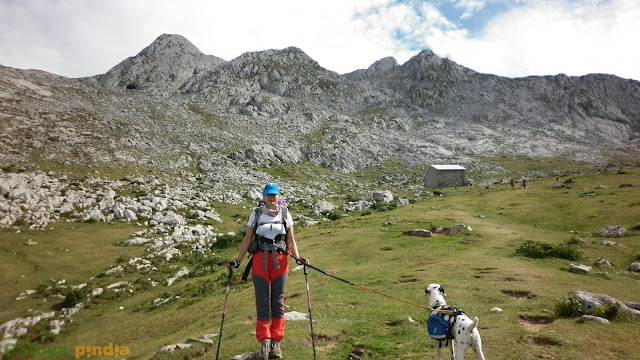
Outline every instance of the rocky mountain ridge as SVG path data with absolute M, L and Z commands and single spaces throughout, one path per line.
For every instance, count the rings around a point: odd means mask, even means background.
M 609 75 L 594 74 L 578 77 L 561 75 L 512 79 L 476 72 L 426 50 L 399 66 L 394 58 L 383 58 L 365 69 L 342 75 L 325 69 L 298 48 L 248 52 L 229 62 L 203 53 L 182 36 L 164 34 L 135 56 L 126 59 L 105 74 L 87 78 L 71 79 L 39 71 L 0 67 L 0 121 L 4 130 L 0 138 L 0 164 L 4 169 L 16 166 L 30 168 L 41 162 L 98 167 L 108 165 L 169 169 L 199 174 L 207 184 L 258 184 L 270 177 L 255 167 L 307 162 L 346 174 L 389 160 L 400 160 L 408 166 L 455 162 L 476 171 L 496 167 L 483 159 L 499 153 L 523 158 L 560 157 L 604 166 L 613 157 L 637 159 L 640 146 L 640 82 Z

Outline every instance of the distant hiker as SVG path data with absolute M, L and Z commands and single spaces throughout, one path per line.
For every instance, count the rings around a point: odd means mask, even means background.
M 521 183 L 522 186 L 525 190 L 527 185 L 527 180 L 524 178 L 522 178 Z
M 263 190 L 263 204 L 254 209 L 245 226 L 245 235 L 239 249 L 237 260 L 230 262 L 227 266 L 238 268 L 247 251 L 253 254 L 250 263 L 255 293 L 257 317 L 256 328 L 256 338 L 261 344 L 260 355 L 259 359 L 264 360 L 271 358 L 282 358 L 280 343 L 284 337 L 284 301 L 285 287 L 289 268 L 287 252 L 299 259 L 299 255 L 294 235 L 293 220 L 284 203 L 280 199 L 280 190 L 276 183 L 268 183 Z M 307 259 L 300 260 L 308 263 Z
M 512 178 L 510 180 L 510 185 L 513 190 L 515 185 L 515 180 L 516 179 Z

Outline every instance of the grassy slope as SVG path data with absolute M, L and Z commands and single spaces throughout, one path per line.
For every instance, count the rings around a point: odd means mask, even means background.
M 608 294 L 621 300 L 638 302 L 639 277 L 626 269 L 640 250 L 640 235 L 614 239 L 620 245 L 606 248 L 592 232 L 607 225 L 635 226 L 640 220 L 640 169 L 621 174 L 611 172 L 580 175 L 571 189 L 552 189 L 555 179 L 531 180 L 528 188 L 511 190 L 508 185 L 445 189 L 446 197 L 435 197 L 395 210 L 322 223 L 313 227 L 296 229 L 300 252 L 319 268 L 353 282 L 419 304 L 427 305 L 423 290 L 429 283 L 438 282 L 447 289 L 449 303 L 477 317 L 487 359 L 573 359 L 590 358 L 627 359 L 638 358 L 635 343 L 640 334 L 639 321 L 614 322 L 606 326 L 555 318 L 552 309 L 558 299 L 565 298 L 572 289 Z M 172 288 L 161 286 L 127 296 L 101 300 L 80 311 L 49 346 L 105 345 L 110 342 L 131 347 L 131 359 L 148 359 L 162 346 L 219 330 L 225 278 L 224 269 L 212 276 L 180 280 Z M 309 270 L 318 359 L 346 358 L 355 347 L 364 349 L 365 357 L 380 359 L 421 359 L 434 357 L 434 345 L 425 332 L 425 311 L 354 287 Z M 27 308 L 42 308 L 42 299 L 12 300 L 22 291 L 47 282 L 49 278 L 66 278 L 69 284 L 84 282 L 107 269 L 121 254 L 139 255 L 143 249 L 112 246 L 138 228 L 123 225 L 61 224 L 46 232 L 1 233 L 0 264 L 4 291 L 0 296 L 0 323 L 27 314 Z M 255 317 L 251 284 L 241 284 L 238 270 L 230 293 L 220 359 L 257 349 L 253 331 Z M 595 268 L 588 276 L 568 273 L 569 261 L 557 259 L 537 260 L 513 256 L 516 248 L 527 239 L 559 244 L 573 237 L 583 238 L 587 243 L 578 247 L 586 256 L 581 262 L 590 266 L 594 259 L 604 257 L 615 265 L 606 271 Z M 283 349 L 288 359 L 312 359 L 308 322 L 288 322 Z M 151 311 L 141 305 L 166 293 L 183 293 L 211 278 L 218 284 L 208 297 L 183 299 Z M 307 312 L 303 272 L 290 273 L 287 298 L 288 311 Z M 419 238 L 401 235 L 404 231 L 435 226 L 447 227 L 463 222 L 474 228 L 452 237 Z M 527 316 L 542 316 L 554 321 L 546 325 L 535 325 L 521 319 Z M 108 283 L 127 279 L 135 281 L 136 275 L 125 274 L 124 278 L 99 279 Z M 25 247 L 19 245 L 30 238 L 43 246 Z M 221 254 L 234 258 L 237 249 L 226 249 Z M 214 359 L 215 347 L 201 358 Z M 501 313 L 489 312 L 494 305 L 505 310 Z M 607 271 L 610 279 L 597 273 Z M 580 196 L 586 193 L 596 193 L 589 197 Z M 71 254 L 60 251 L 69 247 Z M 609 189 L 595 189 L 604 184 Z M 635 185 L 621 188 L 622 183 Z

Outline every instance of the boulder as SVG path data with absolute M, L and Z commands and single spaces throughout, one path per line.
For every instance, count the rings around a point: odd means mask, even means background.
M 167 345 L 163 347 L 156 352 L 159 354 L 168 352 L 172 352 L 177 350 L 184 349 L 191 347 L 191 344 L 177 343 L 179 344 L 175 344 Z
M 585 265 L 581 264 L 577 265 L 573 264 L 570 264 L 570 271 L 576 273 L 586 273 L 590 271 L 591 271 L 592 267 Z
M 433 235 L 431 231 L 430 230 L 422 229 L 414 229 L 411 233 L 412 236 L 427 237 L 432 237 Z
M 123 212 L 123 216 L 128 222 L 133 221 L 137 221 L 137 216 L 135 212 L 129 209 L 125 209 Z
M 393 196 L 391 192 L 392 191 L 386 190 L 384 191 L 374 191 L 373 194 L 373 199 L 377 201 L 388 203 L 392 201 L 393 201 Z
M 292 312 L 285 312 L 284 317 L 285 321 L 295 321 L 308 320 L 307 314 L 295 311 L 290 311 Z
M 640 311 L 633 308 L 628 307 L 625 303 L 618 300 L 608 295 L 602 294 L 595 294 L 583 291 L 572 291 L 578 298 L 581 304 L 583 314 L 587 315 L 592 314 L 596 311 L 598 307 L 604 306 L 608 304 L 616 303 L 620 305 L 620 310 L 636 315 L 640 315 Z
M 579 320 L 581 322 L 592 321 L 597 322 L 602 324 L 606 324 L 610 323 L 610 321 L 604 318 L 590 315 L 582 315 Z
M 607 226 L 603 228 L 596 231 L 595 234 L 601 236 L 606 237 L 610 237 L 619 238 L 626 234 L 627 230 L 622 226 Z
M 602 267 L 611 268 L 611 263 L 607 260 L 603 258 L 599 258 L 601 259 L 596 259 L 594 262 L 595 265 Z
M 336 206 L 330 202 L 329 202 L 325 200 L 318 200 L 313 204 L 312 208 L 313 214 L 318 215 L 323 212 L 328 211 L 332 211 L 336 209 Z
M 185 267 L 182 267 L 180 270 L 169 279 L 167 281 L 167 286 L 171 286 L 176 280 L 189 274 L 189 270 Z
M 65 321 L 63 320 L 52 320 L 49 324 L 48 329 L 49 327 L 50 332 L 55 335 L 59 334 L 63 325 L 65 324 Z
M 457 224 L 449 230 L 449 235 L 451 236 L 455 235 L 460 231 L 464 229 L 471 231 L 473 230 L 471 226 L 463 224 Z
M 180 215 L 172 212 L 168 212 L 167 214 L 157 219 L 158 223 L 165 224 L 170 226 L 185 225 L 186 223 L 185 219 Z
M 5 350 L 7 350 L 11 348 L 6 345 L 11 344 L 17 344 L 18 340 L 13 338 L 6 338 L 1 340 L 0 341 L 0 358 L 5 354 Z
M 232 204 L 238 204 L 242 202 L 243 202 L 243 200 L 242 196 L 234 192 L 227 192 L 229 193 L 224 193 L 222 196 L 222 202 Z

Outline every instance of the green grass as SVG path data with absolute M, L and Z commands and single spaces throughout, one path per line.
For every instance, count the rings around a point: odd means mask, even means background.
M 300 253 L 318 268 L 362 286 L 418 304 L 427 305 L 423 289 L 430 283 L 441 283 L 447 291 L 449 303 L 480 319 L 479 326 L 487 359 L 585 359 L 637 359 L 637 340 L 640 335 L 640 320 L 614 317 L 611 324 L 578 323 L 575 317 L 557 316 L 553 308 L 573 290 L 607 294 L 620 300 L 638 302 L 638 275 L 628 271 L 629 262 L 636 261 L 640 246 L 640 235 L 636 232 L 615 240 L 619 246 L 602 246 L 603 237 L 595 237 L 592 232 L 608 225 L 624 225 L 628 230 L 639 224 L 640 169 L 634 168 L 619 174 L 615 171 L 578 174 L 572 187 L 554 189 L 555 178 L 532 179 L 526 190 L 502 185 L 444 188 L 445 197 L 429 197 L 401 208 L 324 222 L 310 228 L 295 228 Z M 104 276 L 89 280 L 102 273 L 121 256 L 140 256 L 144 248 L 113 246 L 140 227 L 128 225 L 82 224 L 64 223 L 45 231 L 0 232 L 0 268 L 3 272 L 0 311 L 0 323 L 43 307 L 42 298 L 14 301 L 20 292 L 47 282 L 49 278 L 67 278 L 67 283 L 133 281 L 136 292 L 93 301 L 80 311 L 49 346 L 126 345 L 132 350 L 128 359 L 149 359 L 160 347 L 219 331 L 226 276 L 224 267 L 209 275 L 181 279 L 172 286 L 145 287 L 140 285 L 153 276 L 160 278 L 187 264 L 186 259 L 167 264 L 160 275 L 125 273 L 113 279 Z M 434 357 L 434 344 L 426 333 L 426 311 L 329 278 L 311 268 L 309 278 L 318 359 L 346 359 L 355 348 L 361 348 L 369 359 L 421 359 Z M 220 357 L 226 359 L 259 348 L 254 336 L 255 314 L 252 284 L 240 282 L 242 268 L 235 272 L 229 298 Z M 312 359 L 308 321 L 289 322 L 282 347 L 287 359 Z M 518 255 L 516 250 L 529 241 L 573 247 L 584 256 L 580 262 L 551 257 L 539 259 Z M 288 311 L 307 312 L 305 281 L 302 271 L 289 274 L 286 303 Z M 238 205 L 215 206 L 226 220 L 219 228 L 239 232 L 250 210 Z M 412 237 L 402 233 L 418 228 L 447 227 L 463 223 L 474 228 L 454 236 Z M 215 359 L 216 337 L 212 348 L 160 356 L 155 359 Z M 596 258 L 607 258 L 614 266 L 610 269 L 594 268 L 588 275 L 568 272 L 569 262 L 591 265 Z M 153 299 L 180 294 L 180 299 L 155 308 L 149 307 Z M 231 259 L 236 256 L 236 247 L 218 249 L 215 254 Z M 29 239 L 40 243 L 36 247 L 20 245 Z M 503 313 L 489 312 L 492 307 L 502 307 Z M 581 197 L 587 190 L 596 196 Z M 543 325 L 530 320 L 547 319 Z M 614 309 L 602 309 L 603 313 L 612 314 Z
M 196 105 L 192 104 L 186 104 L 187 108 L 196 114 L 200 115 L 204 124 L 204 125 L 217 128 L 221 128 L 221 124 L 222 124 L 221 120 L 219 116 L 211 113 L 204 109 Z
M 550 171 L 555 171 L 561 173 L 571 173 L 583 171 L 592 170 L 593 166 L 583 163 L 561 158 L 537 158 L 536 161 L 525 160 L 513 156 L 502 154 L 498 154 L 489 158 L 485 158 L 484 161 L 500 165 L 514 172 Z
M 0 271 L 3 275 L 0 279 L 0 287 L 11 290 L 0 292 L 0 322 L 27 315 L 29 307 L 39 308 L 43 298 L 32 297 L 19 301 L 14 300 L 22 292 L 29 289 L 34 290 L 43 285 L 52 285 L 51 279 L 60 280 L 65 278 L 67 285 L 76 285 L 90 281 L 90 277 L 99 275 L 108 269 L 123 254 L 139 256 L 143 249 L 116 246 L 117 242 L 129 238 L 131 233 L 141 228 L 126 224 L 118 224 L 114 225 L 101 223 L 61 223 L 50 225 L 46 231 L 35 231 L 23 230 L 18 233 L 4 229 L 0 230 Z M 25 244 L 30 240 L 38 244 L 31 247 Z

